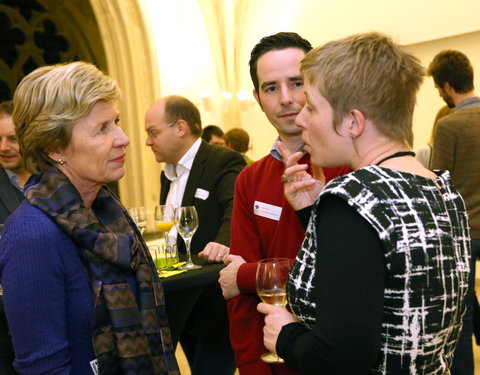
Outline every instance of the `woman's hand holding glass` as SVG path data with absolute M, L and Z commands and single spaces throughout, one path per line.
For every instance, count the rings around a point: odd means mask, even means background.
M 265 324 L 263 329 L 264 339 L 264 345 L 270 352 L 275 353 L 276 351 L 276 343 L 281 330 L 284 325 L 295 322 L 298 322 L 298 319 L 285 308 L 272 305 L 265 303 L 258 303 L 257 310 L 261 313 L 266 315 L 264 319 Z
M 282 142 L 277 142 L 278 148 L 285 162 L 285 170 L 282 179 L 284 186 L 284 192 L 286 198 L 295 211 L 313 205 L 316 200 L 323 189 L 325 185 L 325 176 L 321 167 L 311 166 L 314 175 L 312 176 L 307 172 L 308 164 L 298 164 L 298 161 L 304 156 L 302 152 L 291 153 Z

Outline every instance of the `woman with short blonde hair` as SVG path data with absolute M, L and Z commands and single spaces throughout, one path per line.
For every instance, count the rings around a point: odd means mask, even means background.
M 304 374 L 448 374 L 462 325 L 469 274 L 470 240 L 467 212 L 462 198 L 453 185 L 448 171 L 429 171 L 418 162 L 409 148 L 412 140 L 412 118 L 416 95 L 424 73 L 418 59 L 383 34 L 368 32 L 328 43 L 311 51 L 302 62 L 301 70 L 304 76 L 306 104 L 296 119 L 313 165 L 331 167 L 345 165 L 353 169 L 351 173 L 332 180 L 326 186 L 305 172 L 307 166 L 296 164 L 303 154 L 288 155 L 287 149 L 282 147 L 286 165 L 284 177 L 286 197 L 299 214 L 306 229 L 306 236 L 290 274 L 287 291 L 290 310 L 261 303 L 257 308 L 265 314 L 264 343 L 269 350 L 274 350 L 293 368 Z

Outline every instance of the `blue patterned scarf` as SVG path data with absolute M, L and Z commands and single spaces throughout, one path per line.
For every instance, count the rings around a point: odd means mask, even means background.
M 123 206 L 106 188 L 102 187 L 90 210 L 85 206 L 78 192 L 65 175 L 54 167 L 43 174 L 31 178 L 25 190 L 26 199 L 50 217 L 65 232 L 71 237 L 78 247 L 90 281 L 95 301 L 94 316 L 94 327 L 92 337 L 100 374 L 104 375 L 117 374 L 146 375 L 179 375 L 165 311 L 163 291 L 147 248 L 138 230 Z M 132 290 L 129 280 L 137 286 L 136 291 Z

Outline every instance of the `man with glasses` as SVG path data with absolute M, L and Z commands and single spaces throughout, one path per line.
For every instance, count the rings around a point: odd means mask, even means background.
M 145 128 L 147 135 L 146 145 L 152 149 L 157 161 L 166 163 L 161 175 L 160 204 L 170 204 L 174 207 L 187 206 L 196 206 L 199 218 L 199 226 L 192 239 L 192 252 L 212 262 L 222 262 L 229 251 L 230 237 L 230 219 L 233 207 L 233 190 L 237 175 L 245 167 L 245 162 L 241 155 L 225 147 L 209 145 L 201 137 L 202 130 L 199 109 L 191 102 L 182 96 L 166 96 L 155 103 L 146 111 Z M 230 346 L 228 320 L 225 302 L 218 284 L 214 283 L 203 289 L 189 315 L 188 320 L 180 338 L 181 343 L 193 374 L 213 375 L 224 375 L 233 374 L 235 370 L 233 352 Z M 183 325 L 178 318 L 169 316 L 169 307 L 175 302 L 168 299 L 176 296 L 166 296 L 166 305 L 174 343 L 179 339 L 179 331 Z M 184 249 L 184 242 L 179 240 L 179 250 Z M 182 301 L 186 296 L 178 296 Z

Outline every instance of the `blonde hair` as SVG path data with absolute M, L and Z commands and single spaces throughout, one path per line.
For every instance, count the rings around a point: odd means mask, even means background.
M 413 141 L 412 120 L 416 99 L 416 94 L 425 74 L 419 60 L 400 46 L 393 42 L 391 38 L 381 33 L 373 32 L 369 33 L 353 35 L 346 38 L 330 42 L 309 52 L 302 61 L 301 72 L 306 82 L 316 86 L 332 107 L 335 130 L 349 110 L 354 109 L 359 110 L 376 125 L 378 130 L 384 135 L 392 139 L 404 141 L 410 146 Z
M 78 120 L 89 113 L 97 101 L 113 101 L 119 98 L 120 92 L 116 82 L 92 64 L 83 62 L 74 62 L 72 63 L 62 64 L 40 67 L 23 78 L 15 92 L 13 101 L 14 105 L 13 119 L 24 165 L 29 172 L 36 174 L 51 168 L 51 160 L 48 155 L 49 152 L 65 149 L 71 141 L 72 125 Z

